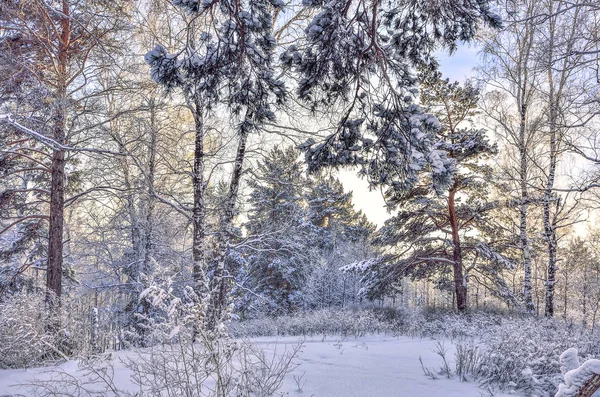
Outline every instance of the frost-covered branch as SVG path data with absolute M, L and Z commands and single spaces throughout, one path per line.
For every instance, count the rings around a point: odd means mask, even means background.
M 25 126 L 14 120 L 12 116 L 8 114 L 0 114 L 0 123 L 5 123 L 10 125 L 22 132 L 30 136 L 39 142 L 54 150 L 62 150 L 72 152 L 82 152 L 102 154 L 107 154 L 119 156 L 123 156 L 124 154 L 108 150 L 93 148 L 76 148 L 64 145 Z

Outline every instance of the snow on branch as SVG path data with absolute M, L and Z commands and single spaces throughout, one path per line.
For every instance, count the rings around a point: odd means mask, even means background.
M 18 219 L 0 230 L 0 235 L 4 234 L 6 232 L 14 226 L 20 223 L 29 219 L 44 219 L 48 221 L 49 217 L 45 215 L 30 215 Z
M 579 366 L 578 350 L 573 348 L 570 348 L 562 354 L 559 359 L 564 376 L 564 383 L 559 384 L 558 391 L 554 397 L 591 397 L 596 391 L 600 389 L 600 360 L 594 359 L 588 360 Z
M 11 115 L 7 114 L 0 114 L 0 123 L 4 122 L 12 126 L 54 150 L 61 150 L 75 152 L 85 152 L 101 154 L 109 154 L 113 155 L 124 156 L 124 154 L 107 150 L 94 148 L 76 148 L 64 145 L 51 138 L 45 136 L 21 124 L 13 119 Z

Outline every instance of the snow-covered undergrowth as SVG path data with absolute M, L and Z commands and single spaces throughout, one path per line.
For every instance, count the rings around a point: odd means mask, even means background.
M 68 361 L 58 366 L 26 370 L 0 370 L 0 396 L 79 397 L 105 396 L 116 397 L 260 397 L 271 396 L 280 389 L 285 376 L 296 367 L 295 359 L 302 345 L 301 341 L 282 345 L 274 342 L 267 347 L 250 343 L 230 340 L 207 340 L 193 344 L 186 342 L 159 345 L 144 349 L 126 350 L 110 355 L 105 355 Z
M 85 341 L 78 337 L 87 333 L 84 324 L 71 314 L 70 306 L 72 303 L 68 299 L 64 299 L 60 308 L 55 308 L 51 313 L 46 309 L 45 296 L 41 294 L 28 294 L 20 292 L 9 296 L 5 299 L 0 301 L 0 368 L 21 368 L 37 365 L 50 364 L 64 359 L 66 354 L 72 356 L 82 354 L 89 346 Z M 54 325 L 58 322 L 62 325 L 59 329 Z
M 465 316 L 443 315 L 438 318 L 431 318 L 423 324 L 423 336 L 444 335 L 454 340 L 459 346 L 463 346 L 468 353 L 475 356 L 476 363 L 472 367 L 469 375 L 483 386 L 503 390 L 517 390 L 527 395 L 553 396 L 562 380 L 559 357 L 567 348 L 576 347 L 584 360 L 600 356 L 600 340 L 598 334 L 594 335 L 578 326 L 555 319 L 494 315 L 487 313 L 477 313 Z
M 357 336 L 374 333 L 382 333 L 426 338 L 450 340 L 455 346 L 454 360 L 459 362 L 461 366 L 457 370 L 459 377 L 475 382 L 486 389 L 493 390 L 515 391 L 526 395 L 553 396 L 562 380 L 559 357 L 567 349 L 573 347 L 577 348 L 583 360 L 600 356 L 600 339 L 598 334 L 593 334 L 578 326 L 556 319 L 536 318 L 527 316 L 485 312 L 478 312 L 462 315 L 447 312 L 431 311 L 413 312 L 393 309 L 377 310 L 328 310 L 275 318 L 264 318 L 234 323 L 231 328 L 235 336 L 240 337 L 299 335 L 346 335 Z M 435 366 L 436 362 L 424 364 Z
M 234 322 L 230 325 L 230 332 L 233 337 L 289 336 L 337 335 L 359 337 L 369 334 L 389 332 L 394 333 L 399 329 L 400 325 L 394 318 L 387 317 L 383 311 L 376 311 L 369 309 L 347 310 L 331 309 L 299 313 L 292 315 L 273 317 L 263 317 L 244 321 Z
M 378 360 L 371 345 L 376 343 L 378 353 L 389 359 L 392 367 L 393 356 L 403 357 L 407 370 L 426 386 L 449 376 L 456 382 L 468 381 L 473 389 L 536 396 L 553 396 L 562 380 L 559 355 L 569 348 L 577 348 L 582 361 L 599 357 L 600 342 L 598 334 L 561 320 L 530 317 L 516 314 L 481 312 L 458 315 L 451 312 L 365 308 L 352 310 L 323 310 L 273 318 L 267 317 L 230 323 L 230 335 L 237 341 L 251 339 L 261 345 L 266 336 L 269 341 L 280 340 L 285 346 L 306 337 L 307 341 L 299 355 L 300 368 L 296 369 L 291 360 L 286 364 L 275 356 L 269 356 L 270 350 L 255 349 L 252 344 L 230 346 L 208 344 L 198 349 L 189 350 L 189 344 L 158 345 L 153 348 L 120 352 L 118 358 L 100 363 L 104 370 L 97 372 L 82 360 L 91 375 L 114 371 L 114 379 L 127 379 L 126 384 L 149 388 L 145 395 L 153 395 L 148 390 L 161 390 L 171 383 L 189 390 L 175 395 L 215 395 L 208 386 L 222 382 L 223 390 L 244 390 L 247 395 L 261 395 L 255 390 L 274 390 L 280 381 L 286 392 L 296 390 L 291 385 L 297 382 L 299 390 L 306 381 L 316 391 L 328 391 L 328 378 L 323 378 L 312 366 L 322 361 L 326 351 L 333 348 L 357 353 L 363 345 L 365 352 L 355 356 L 357 372 L 371 371 L 369 362 Z M 82 332 L 73 319 L 64 318 L 64 324 L 74 328 L 57 336 L 47 330 L 52 329 L 36 307 L 43 307 L 43 302 L 23 300 L 12 304 L 3 310 L 0 320 L 0 350 L 2 365 L 6 368 L 24 367 L 46 363 L 62 358 L 53 348 L 69 340 L 68 332 Z M 63 389 L 69 384 L 79 387 L 81 378 L 68 371 L 50 382 L 35 383 L 35 387 Z M 164 340 L 189 340 L 189 335 L 180 333 L 173 337 L 173 327 L 164 325 Z M 85 357 L 90 353 L 80 346 L 73 346 L 70 357 Z M 435 352 L 437 340 L 444 344 L 445 358 Z M 20 383 L 27 380 L 19 376 L 0 385 Z M 326 368 L 348 363 L 332 360 Z M 340 383 L 353 381 L 340 374 Z M 0 378 L 11 375 L 11 371 L 1 371 Z M 406 353 L 402 349 L 410 344 L 412 349 Z M 390 370 L 388 375 L 391 379 L 397 373 Z M 201 384 L 205 394 L 199 394 L 198 388 Z M 427 371 L 437 380 L 428 379 Z M 348 340 L 357 340 L 351 345 L 346 345 Z M 219 351 L 209 352 L 215 346 Z M 315 396 L 331 396 L 319 393 Z M 131 354 L 137 355 L 133 361 Z

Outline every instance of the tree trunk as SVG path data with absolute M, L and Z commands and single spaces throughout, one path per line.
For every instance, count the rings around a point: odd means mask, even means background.
M 525 29 L 522 44 L 519 49 L 517 67 L 517 103 L 519 111 L 519 123 L 518 148 L 520 157 L 519 178 L 521 198 L 521 202 L 519 210 L 520 219 L 519 228 L 519 236 L 523 261 L 524 278 L 523 293 L 525 308 L 527 312 L 533 313 L 534 307 L 532 296 L 531 273 L 531 252 L 527 226 L 528 206 L 527 201 L 529 197 L 528 190 L 528 150 L 529 148 L 527 130 L 527 118 L 531 99 L 531 95 L 534 89 L 530 80 L 530 65 L 529 63 L 534 40 L 535 22 L 525 22 Z M 530 2 L 527 7 L 527 16 L 534 15 L 534 10 L 535 2 Z
M 588 320 L 587 302 L 588 298 L 588 280 L 584 281 L 584 287 L 582 293 L 582 324 L 584 328 L 587 328 Z
M 123 171 L 123 179 L 125 184 L 125 188 L 127 192 L 126 197 L 127 207 L 130 223 L 130 231 L 131 245 L 133 252 L 133 259 L 135 263 L 130 264 L 135 269 L 134 280 L 138 283 L 140 274 L 140 261 L 143 255 L 142 251 L 141 234 L 140 226 L 136 206 L 135 190 L 133 186 L 129 169 L 129 165 L 127 161 L 126 150 L 123 144 L 119 142 L 119 153 L 121 153 L 120 160 Z
M 99 334 L 99 329 L 98 308 L 96 307 L 92 307 L 90 318 L 90 346 L 92 354 L 100 353 L 99 348 L 98 340 Z
M 63 239 L 64 217 L 65 163 L 65 152 L 62 150 L 55 150 L 52 157 L 51 174 L 51 184 L 50 205 L 49 228 L 48 253 L 47 274 L 46 287 L 47 285 L 47 298 L 49 302 L 53 302 L 55 298 L 59 299 L 62 292 Z M 64 137 L 64 131 L 60 128 L 58 120 L 55 132 L 55 137 L 62 132 Z
M 527 223 L 528 207 L 526 200 L 528 199 L 527 184 L 526 176 L 525 165 L 527 155 L 525 151 L 522 153 L 521 174 L 521 192 L 520 219 L 519 230 L 520 228 L 520 242 L 523 259 L 524 279 L 523 294 L 526 311 L 533 314 L 534 307 L 531 290 L 532 289 L 531 278 L 531 254 L 528 235 L 527 232 Z
M 547 279 L 545 284 L 546 288 L 545 316 L 554 316 L 554 293 L 556 281 L 557 246 L 556 229 L 551 213 L 551 206 L 554 201 L 554 196 L 553 192 L 557 159 L 556 152 L 556 129 L 555 108 L 554 101 L 552 100 L 550 112 L 550 167 L 548 177 L 544 194 L 543 209 L 544 236 L 546 241 L 548 254 Z
M 59 305 L 62 292 L 63 240 L 64 218 L 65 173 L 66 153 L 62 148 L 55 148 L 52 156 L 51 172 L 50 202 L 47 268 L 46 286 L 47 290 L 47 301 L 52 302 L 53 294 L 56 298 Z M 71 30 L 69 5 L 67 1 L 63 0 L 62 4 L 61 33 L 58 45 L 57 68 L 58 76 L 56 90 L 56 109 L 54 119 L 54 140 L 63 146 L 66 142 L 66 117 L 67 89 L 68 60 L 69 54 Z
M 554 316 L 554 291 L 556 282 L 557 260 L 557 252 L 558 246 L 556 232 L 558 226 L 557 213 L 560 207 L 560 198 L 554 194 L 556 171 L 559 159 L 559 146 L 565 133 L 569 127 L 561 126 L 560 121 L 561 114 L 569 113 L 569 106 L 576 106 L 576 102 L 565 103 L 565 89 L 573 82 L 572 78 L 577 66 L 573 66 L 569 57 L 560 55 L 571 54 L 575 45 L 580 39 L 581 20 L 579 18 L 582 7 L 575 7 L 573 17 L 569 19 L 570 26 L 565 23 L 560 25 L 557 19 L 559 14 L 554 8 L 555 0 L 550 0 L 548 12 L 551 16 L 548 20 L 549 25 L 548 29 L 547 46 L 544 57 L 548 82 L 548 125 L 550 160 L 548 176 L 544 194 L 543 220 L 544 224 L 544 235 L 548 248 L 548 267 L 546 285 L 546 295 L 545 316 Z M 554 59 L 555 45 L 565 45 L 558 58 Z M 550 210 L 552 205 L 556 205 L 556 212 L 552 215 Z M 557 73 L 556 78 L 553 73 Z
M 545 316 L 554 316 L 554 292 L 556 281 L 556 251 L 557 245 L 555 225 L 551 216 L 551 206 L 554 196 L 553 192 L 554 186 L 557 161 L 557 104 L 552 67 L 553 63 L 553 51 L 555 27 L 555 18 L 550 18 L 548 51 L 547 74 L 549 90 L 548 95 L 548 125 L 550 160 L 548 174 L 544 192 L 543 209 L 543 215 L 544 237 L 546 241 L 548 254 L 547 277 L 545 285 L 546 289 Z M 550 9 L 552 15 L 553 6 L 551 2 Z
M 150 138 L 149 157 L 147 177 L 147 207 L 145 221 L 145 226 L 144 241 L 145 245 L 144 250 L 143 264 L 142 268 L 144 272 L 149 272 L 150 266 L 150 259 L 152 258 L 153 250 L 153 219 L 155 206 L 154 189 L 156 162 L 156 154 L 158 133 L 156 123 L 156 105 L 153 97 L 149 102 L 150 110 Z
M 193 176 L 193 186 L 194 196 L 192 221 L 193 225 L 193 245 L 192 250 L 193 262 L 192 275 L 195 285 L 195 290 L 198 295 L 202 295 L 202 293 L 208 291 L 208 281 L 206 273 L 205 259 L 206 241 L 205 219 L 206 213 L 205 205 L 204 156 L 204 134 L 205 136 L 203 113 L 203 107 L 200 100 L 196 99 L 194 105 L 195 137 Z
M 567 317 L 568 301 L 568 271 L 569 270 L 565 269 L 564 274 L 565 280 L 564 293 L 563 302 L 564 306 L 563 311 L 563 317 L 566 321 Z
M 519 227 L 519 236 L 523 260 L 524 278 L 523 294 L 526 311 L 533 314 L 534 308 L 531 291 L 532 287 L 531 282 L 531 254 L 527 228 L 528 205 L 527 201 L 529 197 L 527 188 L 528 178 L 528 158 L 526 136 L 526 123 L 527 105 L 525 102 L 524 94 L 525 90 L 522 88 L 522 96 L 520 110 L 519 153 L 520 151 L 520 169 L 519 173 L 521 196 L 521 203 L 519 209 L 520 220 Z
M 214 330 L 224 318 L 227 302 L 227 295 L 231 281 L 225 271 L 229 242 L 232 236 L 231 231 L 235 214 L 235 210 L 243 168 L 247 145 L 248 131 L 242 131 L 239 136 L 239 140 L 232 174 L 228 193 L 223 206 L 223 211 L 220 222 L 220 228 L 218 236 L 216 263 L 214 271 L 214 276 L 211 283 L 211 304 L 209 307 L 210 313 L 207 324 L 209 329 Z M 252 117 L 249 113 L 246 118 Z
M 455 190 L 451 189 L 449 193 L 448 205 L 450 220 L 450 224 L 452 232 L 453 252 L 453 269 L 456 299 L 456 306 L 458 311 L 462 313 L 466 311 L 467 307 L 467 289 L 463 273 L 461 244 L 460 242 L 458 221 L 456 217 L 455 208 Z

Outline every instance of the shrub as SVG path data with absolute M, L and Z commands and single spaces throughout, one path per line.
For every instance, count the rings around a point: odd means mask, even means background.
M 70 355 L 80 353 L 85 345 L 77 336 L 83 335 L 82 322 L 70 314 L 70 302 L 64 299 L 60 308 L 48 310 L 43 293 L 30 293 L 20 292 L 9 296 L 4 300 L 0 302 L 0 341 L 0 368 L 22 368 L 50 363 L 65 359 Z
M 324 309 L 319 311 L 307 312 L 300 312 L 290 315 L 275 317 L 264 317 L 232 323 L 229 330 L 230 334 L 234 337 L 286 336 L 340 335 L 345 337 L 350 336 L 358 337 L 373 333 L 392 332 L 401 328 L 401 322 L 388 312 L 368 309 L 344 310 Z
M 527 395 L 552 396 L 562 378 L 558 357 L 569 347 L 577 347 L 583 360 L 599 356 L 600 338 L 582 327 L 556 319 L 539 318 L 516 312 L 475 312 L 464 314 L 438 310 L 412 310 L 389 308 L 366 308 L 351 310 L 324 310 L 272 318 L 268 317 L 233 323 L 230 330 L 235 337 L 302 335 L 322 335 L 359 336 L 382 332 L 438 339 L 449 339 L 456 344 L 455 364 L 457 375 L 463 380 L 474 380 L 487 390 L 515 391 Z
M 538 318 L 519 314 L 483 313 L 472 313 L 465 315 L 438 313 L 425 313 L 426 320 L 420 326 L 422 336 L 431 337 L 444 337 L 455 341 L 457 350 L 456 357 L 457 374 L 463 379 L 467 377 L 480 383 L 483 388 L 490 390 L 516 391 L 525 395 L 552 396 L 562 378 L 559 361 L 560 354 L 570 347 L 577 347 L 583 359 L 592 358 L 598 354 L 599 337 L 584 328 L 558 319 Z

